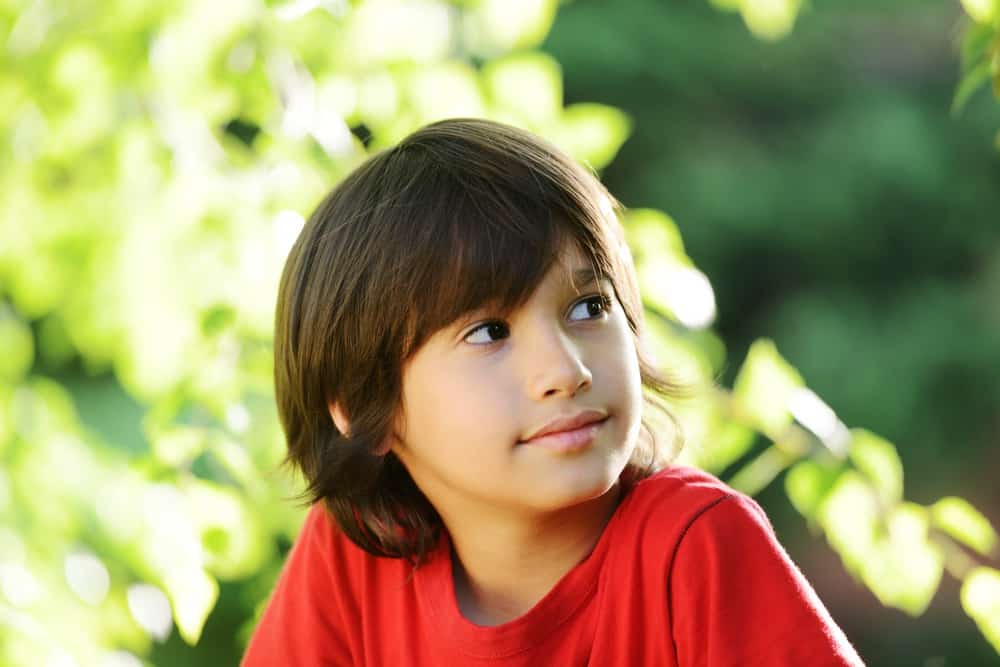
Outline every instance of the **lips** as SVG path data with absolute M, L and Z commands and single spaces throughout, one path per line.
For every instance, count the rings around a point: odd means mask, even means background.
M 562 416 L 552 420 L 530 434 L 521 442 L 526 442 L 540 438 L 547 435 L 578 429 L 586 425 L 604 420 L 607 416 L 606 414 L 595 410 L 586 410 L 572 415 Z

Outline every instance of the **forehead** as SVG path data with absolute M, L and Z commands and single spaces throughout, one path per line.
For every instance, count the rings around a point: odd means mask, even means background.
M 511 228 L 515 233 L 498 234 L 485 220 L 478 225 L 455 225 L 435 252 L 441 261 L 424 263 L 415 270 L 416 284 L 409 289 L 407 330 L 403 358 L 407 358 L 439 333 L 451 332 L 479 318 L 509 319 L 540 291 L 558 295 L 574 291 L 578 293 L 597 282 L 595 278 L 605 279 L 617 290 L 616 280 L 599 240 L 567 224 L 560 226 L 544 216 L 540 220 L 523 221 Z
M 550 268 L 543 281 L 551 280 L 574 287 L 582 287 L 598 281 L 600 276 L 591 261 L 573 244 L 568 244 L 568 247 L 564 247 L 559 258 Z
M 573 244 L 569 244 L 562 249 L 560 256 L 549 266 L 537 285 L 520 302 L 504 304 L 497 299 L 488 300 L 460 316 L 456 322 L 467 321 L 470 317 L 489 311 L 505 317 L 520 308 L 533 295 L 547 288 L 559 292 L 566 290 L 580 291 L 608 277 L 602 276 L 590 259 Z

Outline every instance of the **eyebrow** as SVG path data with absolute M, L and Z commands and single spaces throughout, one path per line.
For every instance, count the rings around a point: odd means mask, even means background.
M 578 286 L 585 286 L 597 282 L 597 276 L 593 267 L 586 267 L 575 269 L 572 273 L 572 277 L 573 285 Z
M 576 289 L 598 283 L 597 274 L 592 266 L 587 266 L 574 269 L 571 274 L 572 286 Z M 464 327 L 477 317 L 480 312 L 490 308 L 487 304 L 464 314 L 457 319 L 448 327 L 452 329 L 459 329 Z

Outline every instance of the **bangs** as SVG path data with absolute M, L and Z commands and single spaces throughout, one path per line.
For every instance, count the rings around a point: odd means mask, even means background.
M 612 262 L 600 230 L 601 221 L 594 219 L 587 202 L 561 201 L 538 186 L 538 180 L 526 174 L 528 189 L 518 188 L 516 183 L 487 182 L 441 174 L 421 195 L 422 207 L 413 208 L 422 212 L 408 222 L 421 230 L 409 258 L 410 279 L 400 276 L 408 294 L 409 311 L 403 354 L 405 360 L 431 336 L 469 313 L 488 308 L 494 316 L 505 317 L 525 303 L 563 253 L 575 246 L 588 262 L 596 279 L 613 278 Z

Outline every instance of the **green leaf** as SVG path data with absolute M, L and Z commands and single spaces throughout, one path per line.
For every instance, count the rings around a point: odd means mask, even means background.
M 644 302 L 661 314 L 670 316 L 692 331 L 705 331 L 715 318 L 716 308 L 714 291 L 707 277 L 695 267 L 685 251 L 680 234 L 673 220 L 663 212 L 647 209 L 627 212 L 624 226 L 629 247 L 632 253 Z
M 525 122 L 537 126 L 553 121 L 561 114 L 563 103 L 562 73 L 558 62 L 549 55 L 538 52 L 527 52 L 509 56 L 489 62 L 481 70 L 482 79 L 490 98 L 494 104 Z
M 787 473 L 785 479 L 785 486 L 786 492 L 792 504 L 800 514 L 811 520 L 815 519 L 817 510 L 839 477 L 841 470 L 827 466 L 807 459 L 796 464 Z
M 480 0 L 471 11 L 466 13 L 464 24 L 466 41 L 477 54 L 487 56 L 494 56 L 507 51 L 535 47 L 542 43 L 552 26 L 557 8 L 557 0 Z
M 951 107 L 951 112 L 953 116 L 958 114 L 962 110 L 974 93 L 987 84 L 991 79 L 992 75 L 990 63 L 984 62 L 975 67 L 964 75 L 956 90 Z
M 554 125 L 548 127 L 545 132 L 554 142 L 579 161 L 583 162 L 595 170 L 599 170 L 611 162 L 631 132 L 632 123 L 628 115 L 619 109 L 605 105 L 592 103 L 580 103 L 566 107 L 561 117 Z
M 987 567 L 980 567 L 972 570 L 964 579 L 960 595 L 961 603 L 964 610 L 976 623 L 980 630 L 996 651 L 1000 653 L 1000 571 Z
M 972 24 L 966 32 L 961 48 L 961 70 L 966 73 L 977 63 L 982 60 L 994 36 L 994 29 L 991 25 Z
M 800 0 L 742 0 L 740 10 L 747 27 L 756 37 L 771 41 L 779 39 L 791 32 L 799 12 L 800 6 Z
M 652 262 L 672 261 L 689 265 L 692 263 L 685 251 L 682 237 L 675 221 L 668 215 L 658 210 L 638 208 L 626 210 L 624 225 L 627 240 L 637 263 Z
M 788 408 L 788 402 L 793 393 L 805 385 L 801 375 L 779 354 L 772 340 L 760 339 L 752 344 L 735 381 L 733 397 L 737 408 L 741 415 L 771 437 L 778 433 L 791 422 L 792 418 Z
M 458 61 L 449 61 L 426 66 L 413 71 L 408 79 L 408 93 L 419 118 L 424 122 L 430 122 L 450 117 L 479 117 L 484 116 L 485 110 L 478 74 L 470 64 Z
M 269 553 L 265 548 L 266 538 L 261 531 L 258 518 L 247 506 L 242 498 L 227 487 L 199 480 L 190 480 L 183 489 L 191 509 L 191 518 L 200 536 L 206 569 L 223 580 L 233 580 L 251 575 L 258 570 Z
M 927 540 L 928 517 L 926 509 L 911 503 L 903 503 L 892 509 L 887 520 L 887 535 L 878 540 L 869 559 L 864 562 L 862 579 L 884 605 L 895 607 L 913 616 L 919 616 L 926 610 L 938 588 L 943 572 L 943 557 L 937 548 Z
M 967 501 L 958 497 L 944 497 L 931 506 L 931 514 L 934 525 L 944 531 L 952 537 L 983 555 L 988 556 L 992 555 L 997 545 L 997 533 L 986 518 Z
M 884 505 L 890 506 L 902 500 L 903 482 L 903 466 L 894 445 L 874 434 L 863 429 L 852 429 L 849 450 L 849 457 L 874 485 Z
M 171 571 L 164 579 L 164 586 L 172 604 L 175 622 L 184 641 L 193 646 L 198 642 L 206 619 L 217 601 L 219 590 L 217 582 L 201 568 L 184 568 Z
M 15 385 L 27 374 L 33 363 L 34 357 L 34 343 L 31 331 L 22 321 L 11 315 L 5 315 L 0 312 L 0 370 L 0 381 Z
M 867 562 L 877 555 L 877 538 L 879 522 L 879 507 L 874 491 L 862 476 L 853 470 L 848 470 L 842 474 L 816 512 L 817 520 L 824 530 L 828 541 L 839 554 L 846 567 L 853 572 L 860 573 Z
M 152 441 L 152 448 L 156 458 L 168 466 L 175 467 L 188 464 L 204 451 L 206 444 L 206 434 L 204 429 L 195 427 L 177 426 L 158 433 Z
M 961 0 L 962 5 L 971 18 L 978 23 L 985 24 L 992 22 L 997 16 L 1000 5 L 997 0 Z
M 751 448 L 755 440 L 755 432 L 749 428 L 730 420 L 713 415 L 709 418 L 707 436 L 711 445 L 699 451 L 697 462 L 698 467 L 718 473 L 746 454 Z

